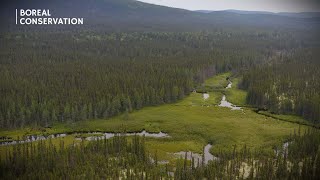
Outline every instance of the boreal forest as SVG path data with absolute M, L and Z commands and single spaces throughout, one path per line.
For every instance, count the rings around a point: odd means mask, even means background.
M 132 0 L 67 0 L 45 1 L 33 0 L 27 1 L 16 0 L 4 2 L 1 8 L 0 55 L 0 179 L 174 179 L 318 179 L 320 175 L 320 36 L 319 32 L 320 24 L 320 13 L 272 13 L 232 11 L 216 11 L 210 12 L 192 11 L 155 5 Z M 15 25 L 14 13 L 17 8 L 51 9 L 58 17 L 84 17 L 84 25 Z

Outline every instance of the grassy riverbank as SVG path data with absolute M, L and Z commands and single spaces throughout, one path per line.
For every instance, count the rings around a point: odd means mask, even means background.
M 263 149 L 267 152 L 273 152 L 272 147 L 276 145 L 280 145 L 294 130 L 299 128 L 298 124 L 277 120 L 273 118 L 258 114 L 248 108 L 243 108 L 243 111 L 233 111 L 228 108 L 215 106 L 221 101 L 222 94 L 226 94 L 228 100 L 236 105 L 245 103 L 245 93 L 237 88 L 238 78 L 232 78 L 233 84 L 231 89 L 223 89 L 226 85 L 226 77 L 231 75 L 226 73 L 209 79 L 204 84 L 216 90 L 209 92 L 210 97 L 206 100 L 202 99 L 202 94 L 192 93 L 187 97 L 181 101 L 174 104 L 168 104 L 155 107 L 148 107 L 138 111 L 133 112 L 126 116 L 120 115 L 106 120 L 102 119 L 77 122 L 70 124 L 56 124 L 52 128 L 42 129 L 25 129 L 10 131 L 1 131 L 0 136 L 7 136 L 15 139 L 19 136 L 21 137 L 27 134 L 49 134 L 80 131 L 100 131 L 113 132 L 121 130 L 125 130 L 129 132 L 140 131 L 144 129 L 149 132 L 157 132 L 161 131 L 169 134 L 172 138 L 156 139 L 147 139 L 147 149 L 153 153 L 157 152 L 160 160 L 173 158 L 169 153 L 181 151 L 191 151 L 201 153 L 204 146 L 208 143 L 213 143 L 212 153 L 216 153 L 220 150 L 232 149 L 233 145 L 240 147 L 244 145 L 254 149 Z M 300 126 L 303 130 L 306 127 Z M 6 148 L 2 146 L 0 149 Z

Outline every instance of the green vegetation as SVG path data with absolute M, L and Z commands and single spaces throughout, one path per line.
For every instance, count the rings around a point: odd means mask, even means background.
M 231 73 L 230 72 L 226 73 L 223 73 L 211 78 L 208 78 L 205 82 L 202 87 L 205 87 L 206 90 L 210 92 L 211 91 L 216 93 L 212 93 L 212 95 L 215 95 L 220 92 L 221 95 L 223 94 L 227 96 L 227 100 L 232 103 L 238 106 L 245 106 L 246 104 L 246 98 L 247 94 L 246 91 L 239 89 L 238 87 L 240 80 L 241 77 L 233 77 Z M 228 84 L 227 77 L 232 83 L 232 88 L 230 88 L 226 89 L 226 88 Z M 218 105 L 221 100 L 221 96 L 216 98 L 215 97 L 216 101 L 218 98 Z
M 13 149 L 13 153 L 9 155 L 12 159 L 8 157 L 0 160 L 0 178 L 3 179 L 24 179 L 28 178 L 35 179 L 41 179 L 45 178 L 56 179 L 62 177 L 69 179 L 89 179 L 106 178 L 117 179 L 121 178 L 140 179 L 143 177 L 152 179 L 154 176 L 158 177 L 162 176 L 166 177 L 168 174 L 161 173 L 161 169 L 156 166 L 156 162 L 152 163 L 149 156 L 145 150 L 144 144 L 144 140 L 136 137 L 129 143 L 126 138 L 117 136 L 111 140 L 92 142 L 86 145 L 82 144 L 72 144 L 72 146 L 66 146 L 62 140 L 58 146 L 59 150 L 56 149 L 57 146 L 50 142 L 49 144 L 42 142 L 36 144 L 30 143 L 22 144 Z
M 46 7 L 63 17 L 75 16 L 84 17 L 88 23 L 82 26 L 12 26 L 12 8 L 22 8 L 26 4 L 5 3 L 0 18 L 5 19 L 0 32 L 0 143 L 24 139 L 31 135 L 38 135 L 42 138 L 53 134 L 66 133 L 65 137 L 14 145 L 0 145 L 0 179 L 118 179 L 155 179 L 168 178 L 168 172 L 174 172 L 174 179 L 241 179 L 245 177 L 252 179 L 315 179 L 319 171 L 319 131 L 315 128 L 303 133 L 309 127 L 319 127 L 320 114 L 319 47 L 319 18 L 307 18 L 298 13 L 294 18 L 284 14 L 236 14 L 229 12 L 200 13 L 151 5 L 131 0 L 91 0 L 89 6 L 87 0 L 57 0 L 53 3 L 41 0 L 30 0 L 27 6 Z M 85 137 L 100 136 L 91 132 L 142 132 L 166 132 L 171 137 L 159 138 L 118 137 L 91 142 Z M 209 151 L 220 159 L 206 165 L 202 163 L 195 167 L 186 157 L 178 160 L 173 153 L 184 151 L 204 154 L 203 148 L 208 144 L 213 146 Z M 219 106 L 223 96 L 241 110 L 236 110 Z M 232 88 L 225 87 L 232 81 Z M 282 146 L 289 145 L 288 152 Z
M 249 53 L 248 47 L 240 47 L 241 51 L 232 51 L 239 48 L 234 46 L 227 48 L 228 44 L 234 44 L 235 40 L 240 42 L 243 35 L 238 34 L 236 39 L 228 40 L 229 33 L 214 32 L 176 33 L 152 32 L 148 33 L 129 33 L 121 32 L 117 33 L 97 34 L 99 39 L 87 39 L 93 35 L 87 32 L 82 32 L 76 35 L 70 32 L 62 33 L 52 33 L 48 34 L 44 32 L 34 33 L 29 32 L 22 36 L 18 33 L 5 33 L 0 41 L 7 46 L 0 49 L 1 58 L 0 65 L 0 90 L 1 94 L 0 105 L 0 126 L 5 129 L 14 129 L 26 127 L 51 127 L 55 123 L 73 123 L 81 120 L 107 118 L 119 115 L 124 112 L 130 112 L 145 107 L 177 102 L 192 91 L 195 86 L 202 83 L 205 79 L 218 73 L 230 70 L 230 65 L 236 69 L 246 65 L 254 64 L 253 59 L 263 56 L 263 53 Z M 243 53 L 250 59 L 244 63 L 240 57 Z M 251 48 L 255 47 L 259 37 L 251 38 L 253 43 Z M 220 45 L 216 47 L 212 40 L 218 41 Z M 16 44 L 24 44 L 22 48 Z M 11 50 L 17 52 L 12 54 Z
M 254 154 L 246 146 L 239 149 L 235 148 L 231 151 L 227 152 L 225 151 L 221 152 L 219 160 L 213 161 L 206 165 L 202 165 L 195 167 L 192 162 L 190 165 L 186 159 L 179 161 L 176 166 L 177 167 L 174 178 L 177 179 L 318 179 L 318 175 L 320 172 L 320 136 L 319 131 L 313 129 L 313 130 L 300 134 L 300 132 L 291 136 L 292 141 L 286 149 L 281 148 L 277 150 L 278 154 L 271 157 L 262 156 L 258 153 Z
M 253 68 L 246 72 L 240 87 L 248 90 L 247 103 L 265 110 L 268 110 L 273 113 L 280 114 L 294 114 L 302 117 L 315 125 L 320 124 L 320 82 L 318 77 L 320 77 L 319 48 L 305 48 L 301 49 L 298 49 L 291 53 L 283 52 L 275 56 L 267 63 L 255 68 Z M 293 121 L 297 121 L 294 118 Z
M 258 111 L 257 113 L 270 117 L 281 120 L 295 123 L 303 125 L 318 127 L 318 126 L 304 119 L 300 116 L 293 115 L 289 115 L 277 114 L 271 113 L 268 111 Z
M 273 153 L 273 147 L 278 145 L 285 141 L 293 131 L 299 129 L 299 125 L 288 122 L 280 121 L 273 118 L 258 114 L 250 109 L 244 108 L 243 111 L 233 111 L 228 108 L 218 107 L 216 99 L 221 99 L 223 92 L 228 92 L 233 95 L 238 91 L 235 86 L 230 89 L 226 89 L 209 92 L 210 96 L 208 100 L 204 101 L 201 94 L 197 93 L 193 93 L 189 96 L 178 102 L 173 104 L 169 104 L 153 107 L 147 107 L 140 110 L 128 114 L 128 119 L 124 118 L 124 114 L 104 120 L 102 119 L 81 121 L 70 124 L 58 124 L 47 130 L 45 133 L 49 133 L 55 131 L 55 133 L 74 132 L 90 132 L 94 131 L 111 132 L 124 130 L 130 132 L 137 132 L 144 129 L 149 132 L 167 132 L 172 137 L 159 140 L 152 139 L 148 139 L 147 144 L 147 148 L 153 152 L 159 151 L 159 159 L 164 160 L 171 160 L 172 156 L 166 154 L 181 151 L 192 151 L 201 153 L 204 146 L 208 143 L 212 143 L 213 147 L 210 151 L 216 154 L 221 150 L 228 150 L 232 149 L 233 145 L 241 146 L 246 145 L 253 149 L 264 149 L 266 153 Z M 231 74 L 227 73 L 212 77 L 205 82 L 206 86 L 216 86 L 220 87 L 227 82 L 225 78 Z M 0 136 L 8 136 L 16 139 L 19 134 L 21 138 L 23 134 L 31 133 L 28 129 L 22 130 L 13 131 L 2 131 Z M 204 106 L 206 101 L 211 106 Z M 238 78 L 233 78 L 236 83 Z M 305 127 L 301 126 L 302 130 Z
M 142 108 L 177 102 L 188 95 L 208 78 L 216 74 L 230 71 L 238 72 L 251 67 L 255 67 L 271 55 L 275 54 L 275 50 L 268 47 L 277 47 L 280 43 L 282 51 L 293 49 L 301 46 L 300 36 L 296 37 L 296 32 L 289 32 L 269 30 L 260 32 L 256 30 L 234 32 L 227 29 L 222 31 L 217 29 L 210 31 L 184 32 L 109 32 L 105 33 L 82 31 L 76 33 L 67 31 L 63 33 L 42 31 L 38 32 L 32 32 L 28 31 L 22 34 L 18 32 L 1 32 L 0 44 L 5 44 L 0 50 L 0 90 L 1 94 L 0 103 L 0 126 L 3 130 L 27 127 L 51 127 L 55 123 L 72 123 L 89 119 L 103 119 L 113 117 L 125 112 L 129 113 Z M 229 100 L 237 105 L 245 105 L 244 97 L 246 92 L 231 89 L 226 91 Z M 199 88 L 220 91 L 226 83 L 218 85 L 210 85 Z M 217 104 L 216 99 L 212 99 L 208 104 Z M 240 80 L 235 79 L 234 88 Z
M 225 92 L 229 102 L 230 102 L 238 106 L 247 106 L 246 100 L 247 94 L 247 92 L 238 88 L 239 83 L 240 79 L 238 78 L 231 78 L 233 88 L 229 89 Z
M 199 150 L 207 143 L 211 141 L 214 145 L 213 150 L 216 152 L 223 148 L 230 149 L 234 144 L 241 145 L 247 144 L 250 147 L 259 147 L 271 150 L 272 146 L 281 143 L 285 137 L 294 131 L 294 129 L 298 129 L 298 125 L 290 123 L 275 120 L 271 118 L 266 118 L 250 110 L 238 111 L 231 111 L 230 109 L 217 107 L 187 106 L 162 105 L 158 107 L 150 107 L 130 114 L 131 120 L 127 121 L 119 117 L 115 117 L 108 120 L 99 120 L 83 121 L 76 124 L 73 129 L 81 131 L 86 131 L 94 129 L 105 131 L 112 131 L 124 125 L 129 131 L 139 131 L 142 129 L 153 132 L 165 131 L 176 141 L 187 141 L 202 142 L 202 146 L 198 146 Z M 188 148 L 187 143 L 185 148 Z
M 320 136 L 319 131 L 313 129 L 303 133 L 299 131 L 291 136 L 289 145 L 285 148 L 276 148 L 276 154 L 269 156 L 261 156 L 260 151 L 254 153 L 245 146 L 228 151 L 220 151 L 218 160 L 211 161 L 207 164 L 203 163 L 205 159 L 201 158 L 188 160 L 187 156 L 177 161 L 174 168 L 162 163 L 158 159 L 158 153 L 151 154 L 146 151 L 145 139 L 137 136 L 128 139 L 123 136 L 117 136 L 112 139 L 93 141 L 86 144 L 82 142 L 76 144 L 66 145 L 64 141 L 60 141 L 58 145 L 50 141 L 46 143 L 42 141 L 35 143 L 20 144 L 5 152 L 6 156 L 0 156 L 0 179 L 41 179 L 45 178 L 56 179 L 62 177 L 69 179 L 98 179 L 102 178 L 107 179 L 164 179 L 171 178 L 184 180 L 185 179 L 296 179 L 317 179 L 317 176 L 320 172 Z
M 218 105 L 221 100 L 221 95 L 220 93 L 212 92 L 206 92 L 209 94 L 209 98 L 205 100 L 202 93 L 198 93 L 194 92 L 182 100 L 177 103 L 176 103 L 173 105 L 180 106 L 178 105 L 187 106 L 209 106 Z
M 221 89 L 225 88 L 228 84 L 227 78 L 230 77 L 231 77 L 232 74 L 229 71 L 228 73 L 224 73 L 214 77 L 210 78 L 206 80 L 205 81 L 205 86 L 207 86 L 213 89 Z

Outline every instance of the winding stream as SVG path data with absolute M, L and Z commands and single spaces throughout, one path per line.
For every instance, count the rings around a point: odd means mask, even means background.
M 119 133 L 107 133 L 97 132 L 93 132 L 91 133 L 76 133 L 68 134 L 64 133 L 60 134 L 53 134 L 46 137 L 47 136 L 39 135 L 34 135 L 26 136 L 23 140 L 15 141 L 17 140 L 11 141 L 1 142 L 0 145 L 2 146 L 19 144 L 37 141 L 44 140 L 52 139 L 56 138 L 60 138 L 65 137 L 69 135 L 76 135 L 87 134 L 91 134 L 95 135 L 93 136 L 86 137 L 84 138 L 79 137 L 74 139 L 78 140 L 82 140 L 84 139 L 89 141 L 96 140 L 105 139 L 109 139 L 117 135 L 123 135 Z M 124 136 L 135 136 L 133 135 L 149 137 L 154 138 L 166 138 L 170 137 L 169 135 L 160 131 L 159 133 L 149 133 L 144 130 L 141 132 L 125 133 Z M 101 133 L 101 137 L 96 135 L 100 135 Z
M 227 89 L 233 88 L 232 87 L 232 82 L 229 82 L 226 88 Z
M 202 154 L 194 153 L 190 151 L 181 151 L 173 154 L 177 157 L 185 158 L 185 155 L 189 161 L 190 160 L 194 159 L 194 165 L 196 166 L 201 163 L 202 163 Z M 217 160 L 218 158 L 214 156 L 210 153 L 210 150 L 212 146 L 211 144 L 207 144 L 205 147 L 203 152 L 204 156 L 204 163 L 207 164 L 208 164 L 208 162 L 213 160 Z
M 222 98 L 222 99 L 219 105 L 221 107 L 227 107 L 232 109 L 230 110 L 241 110 L 241 107 L 238 107 L 234 105 L 226 100 L 226 96 L 224 94 Z
M 126 133 L 122 135 L 127 136 L 135 136 L 133 135 L 149 137 L 154 138 L 165 138 L 170 137 L 169 135 L 160 131 L 159 133 L 150 133 L 143 130 L 142 132 L 134 133 Z M 94 140 L 109 139 L 120 134 L 114 133 L 99 133 L 97 133 L 102 135 L 100 136 L 93 136 L 87 137 L 84 139 L 90 141 Z M 78 140 L 82 140 L 82 138 L 75 138 Z
M 215 160 L 219 159 L 218 158 L 214 156 L 210 153 L 210 148 L 211 150 L 212 146 L 211 144 L 207 144 L 204 149 L 204 161 L 206 165 L 209 161 Z
M 288 155 L 289 150 L 287 149 L 289 149 L 289 145 L 294 142 L 290 141 L 289 141 L 284 143 L 283 143 L 282 147 L 280 149 L 274 150 L 274 151 L 276 155 L 276 156 L 281 155 L 284 157 Z

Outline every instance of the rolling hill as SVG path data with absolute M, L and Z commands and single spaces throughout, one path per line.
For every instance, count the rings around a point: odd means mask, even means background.
M 99 27 L 105 30 L 125 30 L 129 31 L 144 30 L 187 30 L 198 30 L 227 27 L 228 28 L 245 28 L 249 27 L 272 28 L 306 29 L 319 27 L 320 21 L 318 18 L 303 18 L 308 16 L 288 15 L 269 13 L 259 13 L 253 12 L 249 13 L 234 10 L 230 11 L 216 11 L 208 13 L 198 12 L 149 4 L 132 0 L 78 0 L 62 1 L 64 0 L 49 1 L 31 0 L 27 2 L 21 0 L 5 1 L 1 11 L 1 15 L 4 26 L 15 27 L 15 9 L 50 9 L 54 17 L 81 17 L 85 18 L 85 24 L 90 30 L 94 27 Z

